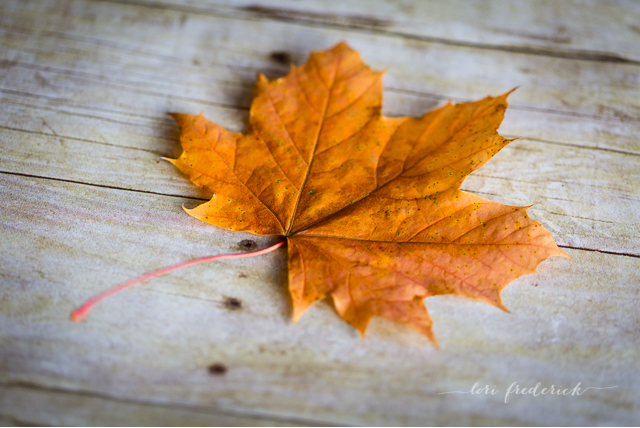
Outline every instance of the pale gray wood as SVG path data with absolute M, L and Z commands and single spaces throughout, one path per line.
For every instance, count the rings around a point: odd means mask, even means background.
M 560 114 L 574 114 L 617 121 L 639 119 L 640 77 L 634 64 L 588 61 L 445 45 L 423 41 L 409 41 L 380 34 L 365 34 L 338 29 L 287 24 L 266 20 L 256 21 L 109 2 L 84 3 L 79 0 L 69 2 L 67 7 L 58 7 L 55 2 L 12 2 L 13 10 L 3 18 L 7 48 L 4 53 L 5 67 L 19 69 L 19 76 L 11 79 L 14 84 L 28 85 L 38 72 L 52 87 L 49 96 L 76 91 L 75 97 L 82 98 L 81 88 L 88 82 L 105 85 L 111 90 L 102 94 L 114 106 L 130 106 L 130 96 L 146 94 L 162 99 L 164 108 L 184 107 L 186 102 L 222 103 L 226 105 L 249 104 L 256 72 L 262 72 L 273 77 L 282 75 L 288 67 L 268 59 L 273 52 L 286 51 L 298 64 L 306 59 L 310 50 L 325 49 L 344 39 L 360 51 L 369 64 L 379 69 L 389 68 L 384 85 L 389 89 L 432 94 L 447 98 L 476 98 L 505 92 L 520 85 L 518 105 L 535 110 L 552 110 Z M 66 76 L 74 80 L 61 87 L 57 80 Z M 232 89 L 239 83 L 247 88 L 242 92 Z M 139 103 L 138 107 L 149 110 L 149 104 Z M 65 22 L 64 32 L 59 25 L 60 20 Z M 31 68 L 33 73 L 25 72 L 23 68 Z M 47 72 L 56 73 L 54 80 Z M 17 43 L 21 49 L 11 49 Z
M 6 78 L 21 82 L 21 92 L 5 90 L 6 116 L 1 124 L 7 132 L 22 130 L 44 133 L 46 142 L 34 148 L 22 142 L 33 134 L 16 134 L 6 149 L 7 171 L 41 175 L 42 161 L 47 162 L 46 176 L 154 192 L 206 197 L 186 181 L 176 177 L 170 164 L 157 164 L 159 156 L 176 156 L 175 127 L 165 114 L 169 110 L 193 112 L 204 110 L 207 116 L 233 130 L 240 131 L 245 128 L 246 112 L 234 105 L 249 106 L 255 70 L 268 70 L 277 77 L 272 61 L 250 55 L 230 58 L 226 48 L 214 54 L 224 56 L 229 65 L 193 66 L 186 39 L 214 27 L 219 31 L 248 31 L 235 20 L 189 14 L 182 29 L 176 35 L 185 48 L 166 52 L 166 43 L 148 39 L 143 49 L 172 59 L 158 72 L 154 61 L 143 55 L 125 55 L 127 67 L 115 66 L 112 57 L 115 45 L 128 53 L 126 30 L 114 17 L 119 13 L 134 15 L 135 6 L 99 4 L 90 7 L 102 19 L 91 27 L 94 32 L 89 39 L 63 33 L 35 32 L 33 43 L 42 48 L 61 41 L 95 59 L 68 71 L 68 54 L 38 58 L 38 64 L 19 62 L 24 50 L 15 50 Z M 577 80 L 574 72 L 577 61 L 534 56 L 523 59 L 532 69 L 518 78 L 547 82 L 547 61 L 553 61 L 559 88 L 565 88 L 561 98 L 554 94 L 539 95 L 540 84 L 535 86 L 535 99 L 521 89 L 512 95 L 513 103 L 502 130 L 505 135 L 530 138 L 507 149 L 521 151 L 490 163 L 499 170 L 485 169 L 468 180 L 465 189 L 482 192 L 484 196 L 501 195 L 501 202 L 524 205 L 537 203 L 532 212 L 556 231 L 565 230 L 567 239 L 562 244 L 638 254 L 637 173 L 633 155 L 640 153 L 637 136 L 640 131 L 640 120 L 612 117 L 602 105 L 588 114 L 580 111 L 586 105 L 566 103 L 567 96 L 577 100 L 592 96 L 595 104 L 604 102 L 595 96 L 618 90 L 620 72 L 635 80 L 635 66 L 586 62 L 588 82 Z M 427 94 L 417 91 L 408 92 L 390 87 L 385 109 L 389 115 L 419 114 L 444 102 L 445 94 Z M 399 62 L 390 66 L 389 77 L 404 71 L 422 84 L 433 85 L 443 73 L 415 66 L 416 60 L 410 52 L 400 49 L 387 56 Z M 478 71 L 468 66 L 461 79 L 451 84 L 463 87 L 478 78 L 501 83 L 505 80 L 502 68 Z M 163 31 L 155 15 L 182 21 L 184 15 L 170 11 L 143 8 L 145 16 L 136 18 L 139 25 L 145 24 L 155 33 Z M 453 58 L 439 68 L 452 68 L 458 63 L 472 64 L 468 48 L 447 47 L 439 50 Z M 638 86 L 631 90 L 623 85 L 625 92 L 616 92 L 629 111 L 638 111 Z M 505 52 L 481 51 L 481 63 L 501 61 L 514 55 Z M 311 32 L 329 38 L 335 30 L 286 28 L 301 34 Z M 218 100 L 214 106 L 201 99 L 199 87 Z M 523 176 L 513 180 L 510 171 L 526 172 L 532 167 L 533 180 Z M 607 208 L 590 215 L 594 196 Z M 264 32 L 271 34 L 282 24 L 266 22 Z M 61 147 L 56 134 L 80 140 L 64 140 L 70 148 Z M 98 31 L 118 41 L 99 42 Z M 536 183 L 549 181 L 551 189 L 536 189 Z M 595 72 L 603 66 L 616 70 L 615 74 Z M 42 93 L 59 98 L 52 100 L 33 97 Z M 35 18 L 26 14 L 21 17 L 27 26 Z M 252 72 L 248 72 L 246 63 L 247 57 L 254 64 Z M 134 152 L 118 150 L 120 146 L 143 150 Z M 522 157 L 523 150 L 533 151 L 537 156 Z M 163 93 L 176 94 L 168 103 Z M 238 44 L 248 36 L 237 35 Z M 32 150 L 43 151 L 39 156 L 33 156 Z M 595 149 L 607 149 L 601 156 Z M 256 33 L 256 46 L 262 40 Z M 82 24 L 84 17 L 73 17 Z M 7 44 L 18 43 L 9 37 Z M 264 52 L 271 52 L 265 42 Z M 88 52 L 86 43 L 95 49 Z M 594 95 L 592 89 L 603 88 Z
M 640 180 L 640 169 L 637 164 L 637 155 L 575 147 L 524 139 L 513 143 L 503 150 L 482 169 L 465 180 L 463 189 L 502 203 L 523 206 L 534 204 L 529 212 L 554 234 L 559 245 L 602 250 L 640 255 L 640 226 L 637 212 L 640 190 L 637 185 Z M 13 130 L 0 129 L 0 138 L 4 141 L 0 166 L 3 171 L 155 193 L 190 197 L 202 200 L 190 202 L 191 207 L 210 196 L 195 187 L 185 178 L 179 176 L 172 165 L 160 159 L 162 155 L 168 156 L 175 150 L 167 148 L 165 153 L 64 138 Z M 158 139 L 146 135 L 145 140 L 158 143 Z M 47 123 L 56 126 L 57 122 L 49 118 Z M 108 132 L 109 123 L 99 128 Z M 38 145 L 29 144 L 35 137 Z
M 356 2 L 233 2 L 195 0 L 73 1 L 7 1 L 0 4 L 0 279 L 0 423 L 153 425 L 246 424 L 477 424 L 638 425 L 640 394 L 637 364 L 640 360 L 639 273 L 640 76 L 634 23 L 639 14 L 633 3 L 574 2 L 478 2 L 466 7 L 447 2 L 412 3 Z M 284 249 L 260 258 L 212 263 L 178 272 L 112 298 L 77 326 L 67 319 L 72 308 L 99 291 L 148 271 L 200 256 L 241 251 L 240 240 L 250 239 L 263 248 L 278 239 L 216 229 L 185 215 L 181 205 L 192 206 L 208 198 L 159 157 L 178 155 L 177 128 L 166 112 L 200 112 L 234 132 L 244 130 L 257 71 L 273 78 L 286 74 L 288 59 L 301 64 L 310 51 L 327 48 L 345 39 L 375 68 L 385 68 L 385 115 L 418 115 L 449 100 L 465 101 L 523 86 L 513 94 L 501 133 L 523 139 L 513 143 L 464 183 L 464 189 L 507 204 L 526 205 L 574 259 L 553 258 L 540 265 L 540 273 L 515 280 L 502 294 L 511 315 L 473 301 L 443 296 L 426 300 L 442 350 L 435 350 L 425 338 L 394 324 L 374 319 L 364 342 L 325 301 L 315 304 L 296 326 L 291 323 Z M 524 385 L 617 386 L 612 390 L 590 391 L 579 397 L 519 396 L 504 404 L 504 390 L 514 381 Z M 497 385 L 498 396 L 440 395 L 442 391 L 467 390 L 475 383 Z M 206 368 L 215 363 L 227 366 L 225 374 L 210 374 Z M 224 303 L 231 297 L 241 300 L 241 310 Z
M 27 382 L 45 390 L 90 391 L 120 398 L 188 406 L 210 406 L 246 416 L 269 415 L 321 422 L 365 424 L 509 424 L 513 423 L 584 424 L 631 424 L 637 420 L 639 339 L 636 333 L 640 315 L 636 309 L 639 258 L 567 249 L 573 260 L 555 258 L 540 265 L 540 276 L 529 275 L 514 282 L 502 295 L 511 315 L 485 304 L 454 297 L 439 297 L 426 300 L 442 349 L 436 351 L 424 337 L 381 319 L 373 321 L 365 341 L 324 302 L 314 305 L 296 326 L 291 323 L 286 288 L 285 249 L 260 258 L 214 263 L 177 272 L 115 297 L 95 310 L 83 324 L 71 324 L 67 311 L 90 295 L 146 271 L 210 253 L 236 251 L 238 240 L 251 238 L 263 247 L 274 240 L 210 227 L 181 213 L 182 199 L 2 174 L 1 196 L 4 201 L 2 261 L 12 268 L 3 272 L 1 370 L 5 383 Z M 495 384 L 503 390 L 512 382 L 564 385 L 580 382 L 590 386 L 618 386 L 614 391 L 592 391 L 581 397 L 519 397 L 506 407 L 501 398 L 438 394 L 445 391 L 466 390 L 478 381 Z M 224 376 L 211 376 L 206 368 L 215 362 L 229 367 Z M 243 309 L 233 310 L 223 305 L 227 296 L 241 300 Z
M 284 419 L 264 418 L 238 415 L 208 406 L 181 406 L 158 402 L 135 399 L 125 399 L 84 391 L 66 390 L 62 388 L 48 389 L 35 384 L 19 383 L 0 386 L 0 426 L 82 426 L 88 424 L 98 426 L 129 426 L 133 425 L 150 426 L 283 426 L 308 425 L 310 421 L 295 421 Z M 75 411 L 61 411 L 66 409 L 72 409 Z
M 366 0 L 353 0 L 331 3 L 321 0 L 135 0 L 136 3 L 194 13 L 200 13 L 256 19 L 268 19 L 310 25 L 326 26 L 380 33 L 411 40 L 427 40 L 450 44 L 468 45 L 480 49 L 492 49 L 617 62 L 638 62 L 640 58 L 638 46 L 640 42 L 640 5 L 632 0 L 564 0 L 560 2 L 552 0 L 521 0 L 516 2 L 507 0 L 442 0 L 420 1 L 402 0 L 373 2 Z

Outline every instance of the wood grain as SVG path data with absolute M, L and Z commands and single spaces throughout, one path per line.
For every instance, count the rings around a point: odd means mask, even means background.
M 308 26 L 322 26 L 387 34 L 398 38 L 437 42 L 442 44 L 471 46 L 477 49 L 490 49 L 550 56 L 555 56 L 614 62 L 636 62 L 640 59 L 637 44 L 640 40 L 640 28 L 637 23 L 640 16 L 640 7 L 634 1 L 571 0 L 559 5 L 552 0 L 526 0 L 515 3 L 507 0 L 484 0 L 472 2 L 439 0 L 426 2 L 399 0 L 371 4 L 365 0 L 332 3 L 328 8 L 326 2 L 319 0 L 136 0 L 135 3 L 190 13 L 201 13 L 227 17 L 239 17 L 247 19 L 266 19 L 285 22 L 293 22 Z M 616 32 L 608 32 L 615 25 Z
M 503 425 L 637 425 L 640 421 L 639 332 L 640 204 L 640 59 L 637 3 L 623 2 L 483 1 L 463 6 L 454 2 L 360 2 L 274 1 L 144 0 L 126 1 L 57 0 L 48 2 L 14 0 L 0 3 L 0 250 L 0 423 L 8 425 L 294 425 L 298 424 Z M 167 112 L 203 113 L 232 131 L 244 131 L 257 71 L 273 78 L 286 74 L 290 62 L 303 63 L 310 50 L 323 50 L 345 39 L 376 69 L 385 69 L 385 115 L 418 115 L 449 100 L 464 101 L 499 94 L 517 86 L 500 133 L 520 138 L 465 181 L 463 189 L 502 203 L 526 205 L 574 259 L 551 258 L 539 267 L 540 274 L 520 278 L 504 290 L 503 299 L 511 315 L 474 301 L 442 296 L 426 300 L 442 350 L 435 350 L 426 339 L 402 327 L 375 319 L 365 340 L 339 319 L 327 301 L 318 303 L 294 326 L 290 321 L 290 302 L 287 295 L 285 249 L 256 259 L 212 263 L 177 272 L 111 299 L 78 325 L 68 321 L 69 311 L 88 297 L 108 287 L 160 267 L 209 254 L 245 251 L 243 239 L 263 248 L 278 239 L 217 229 L 187 216 L 182 209 L 208 198 L 160 157 L 178 155 L 177 128 Z M 609 390 L 589 390 L 579 397 L 515 396 L 505 405 L 504 392 L 513 381 L 523 385 L 617 386 Z M 440 393 L 450 391 L 467 391 L 477 382 L 501 390 L 496 396 Z
M 87 391 L 66 390 L 62 388 L 48 388 L 35 384 L 17 382 L 0 387 L 0 425 L 5 426 L 80 426 L 89 424 L 104 426 L 128 426 L 133 423 L 144 426 L 286 426 L 309 425 L 313 422 L 274 417 L 244 416 L 205 406 L 186 406 L 160 403 L 132 398 L 128 399 Z M 60 411 L 65 409 L 74 409 L 74 411 Z

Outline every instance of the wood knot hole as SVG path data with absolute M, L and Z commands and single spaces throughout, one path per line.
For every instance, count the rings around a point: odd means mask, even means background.
M 238 310 L 242 308 L 242 303 L 239 299 L 231 297 L 227 297 L 224 302 L 224 304 L 227 309 L 234 310 Z
M 272 60 L 281 64 L 287 65 L 291 63 L 291 58 L 290 54 L 284 51 L 275 51 L 270 54 L 270 57 Z
M 216 363 L 211 365 L 208 367 L 208 372 L 209 374 L 218 376 L 220 375 L 224 375 L 227 371 L 228 370 L 226 366 L 220 363 Z
M 251 240 L 243 240 L 238 243 L 238 247 L 242 250 L 246 251 L 250 251 L 256 249 L 257 245 L 255 241 Z

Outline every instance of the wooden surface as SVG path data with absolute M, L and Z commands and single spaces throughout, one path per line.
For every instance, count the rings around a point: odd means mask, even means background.
M 384 2 L 152 0 L 120 1 L 58 0 L 44 1 L 4 0 L 0 5 L 0 423 L 8 425 L 261 425 L 318 424 L 485 425 L 640 425 L 640 222 L 640 6 L 638 2 L 572 1 Z M 303 63 L 311 50 L 324 50 L 341 40 L 349 42 L 373 68 L 385 69 L 385 115 L 418 115 L 449 100 L 460 101 L 500 94 L 518 85 L 500 132 L 507 137 L 521 137 L 464 182 L 463 189 L 502 203 L 534 206 L 528 211 L 548 229 L 573 260 L 552 257 L 538 268 L 540 274 L 519 278 L 503 291 L 503 300 L 511 314 L 477 302 L 449 296 L 427 299 L 440 351 L 415 332 L 375 318 L 364 341 L 324 302 L 316 303 L 295 326 L 290 322 L 291 306 L 286 289 L 286 250 L 257 258 L 213 263 L 187 268 L 110 299 L 79 324 L 69 322 L 69 311 L 95 293 L 154 269 L 201 256 L 245 250 L 239 241 L 252 240 L 259 249 L 278 239 L 220 230 L 187 216 L 180 206 L 193 206 L 208 198 L 159 157 L 179 155 L 178 129 L 166 112 L 199 113 L 235 132 L 244 130 L 257 71 L 271 78 L 285 75 L 289 62 Z M 617 387 L 605 390 L 589 390 L 580 396 L 514 396 L 504 404 L 505 391 L 514 381 L 523 386 Z M 467 391 L 477 382 L 500 390 L 496 395 L 440 394 L 449 391 Z

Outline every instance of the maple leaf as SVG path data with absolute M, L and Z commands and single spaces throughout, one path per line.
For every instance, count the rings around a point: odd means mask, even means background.
M 433 340 L 432 323 L 422 300 L 430 296 L 449 294 L 478 299 L 504 309 L 499 292 L 515 278 L 534 272 L 539 263 L 552 255 L 567 255 L 556 246 L 549 232 L 526 214 L 527 207 L 506 206 L 459 190 L 463 180 L 511 141 L 496 133 L 507 107 L 507 94 L 474 102 L 445 105 L 418 118 L 382 116 L 382 73 L 365 66 L 357 52 L 342 43 L 327 51 L 312 53 L 307 63 L 300 67 L 292 66 L 288 76 L 271 81 L 259 74 L 246 134 L 231 133 L 200 115 L 172 114 L 181 127 L 182 156 L 170 161 L 197 185 L 213 192 L 212 200 L 186 212 L 198 219 L 231 230 L 286 237 L 288 248 L 289 288 L 293 302 L 294 322 L 314 301 L 330 296 L 339 315 L 363 334 L 372 316 L 380 316 L 409 326 Z

